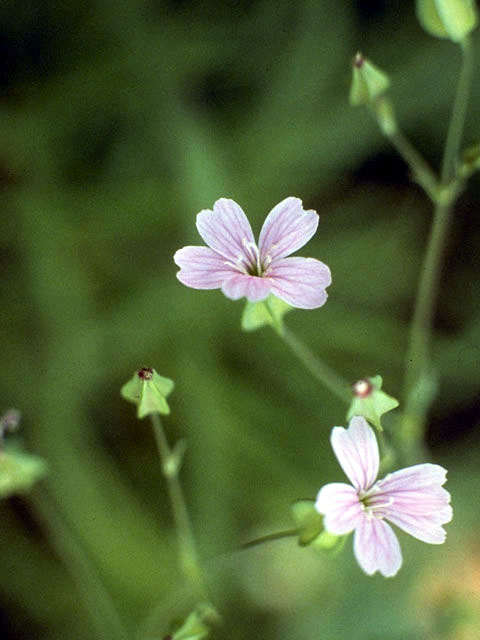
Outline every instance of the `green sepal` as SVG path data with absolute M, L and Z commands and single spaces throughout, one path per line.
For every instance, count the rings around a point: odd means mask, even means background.
M 477 25 L 478 21 L 478 12 L 475 5 L 475 0 L 417 0 L 416 5 L 416 11 L 418 19 L 423 28 L 431 35 L 442 38 L 447 38 L 457 43 L 461 42 Z
M 136 372 L 133 376 L 121 389 L 121 394 L 124 399 L 137 405 L 137 414 L 140 419 L 152 413 L 158 413 L 166 415 L 170 414 L 170 409 L 166 399 L 174 388 L 174 383 L 172 380 L 159 375 L 154 369 L 148 368 L 143 368 Z
M 357 53 L 353 61 L 352 74 L 352 79 L 349 97 L 350 104 L 353 106 L 366 105 L 374 105 L 377 99 L 381 97 L 388 89 L 390 85 L 390 80 L 387 75 L 367 59 L 363 57 L 361 53 Z
M 281 334 L 283 333 L 283 318 L 285 314 L 294 308 L 282 300 L 272 295 L 265 300 L 257 303 L 247 302 L 242 315 L 241 324 L 242 331 L 251 331 L 259 329 L 265 326 L 272 326 L 274 330 Z
M 294 502 L 291 506 L 291 514 L 298 528 L 299 534 L 298 542 L 300 546 L 306 546 L 312 543 L 323 531 L 323 516 L 315 509 L 315 500 L 303 499 Z
M 208 603 L 203 603 L 198 605 L 191 613 L 189 613 L 185 620 L 179 624 L 174 625 L 168 637 L 172 640 L 200 640 L 207 637 L 209 633 L 209 629 L 208 624 L 215 624 L 219 622 L 219 616 L 215 609 Z
M 14 494 L 28 492 L 36 482 L 46 475 L 47 471 L 47 464 L 42 458 L 24 453 L 13 451 L 0 451 L 0 498 L 5 498 Z
M 346 535 L 338 536 L 329 532 L 325 530 L 318 535 L 312 543 L 311 546 L 319 551 L 331 553 L 335 554 L 341 551 L 345 543 L 348 536 Z
M 361 397 L 355 394 L 347 414 L 347 420 L 349 420 L 354 416 L 362 416 L 371 424 L 380 431 L 384 431 L 380 420 L 382 415 L 398 407 L 399 403 L 396 399 L 381 390 L 383 381 L 381 376 L 378 375 L 364 380 L 371 385 L 371 389 L 368 394 Z

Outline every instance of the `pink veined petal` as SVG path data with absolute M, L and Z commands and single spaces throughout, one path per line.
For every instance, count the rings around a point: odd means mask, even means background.
M 226 297 L 235 300 L 245 297 L 251 302 L 257 302 L 266 299 L 270 293 L 270 283 L 268 278 L 239 274 L 226 280 L 222 286 L 222 290 Z
M 215 202 L 213 210 L 203 210 L 197 215 L 196 226 L 201 236 L 208 246 L 235 264 L 239 258 L 244 258 L 250 265 L 252 256 L 245 250 L 245 244 L 255 242 L 250 224 L 244 212 L 237 203 L 230 199 L 222 198 Z
M 290 257 L 279 260 L 272 264 L 266 275 L 272 282 L 272 293 L 294 307 L 306 309 L 318 308 L 326 302 L 327 296 L 325 288 L 331 284 L 331 278 L 330 269 L 322 262 L 312 258 Z
M 331 443 L 335 454 L 343 470 L 358 492 L 364 492 L 372 486 L 377 476 L 379 465 L 379 453 L 377 441 L 374 432 L 363 417 L 355 416 L 350 421 L 348 429 L 341 427 L 333 427 L 331 435 Z
M 318 512 L 324 514 L 324 526 L 327 531 L 336 535 L 343 535 L 351 532 L 358 525 L 360 518 L 364 518 L 362 506 L 353 487 L 344 483 L 331 483 L 324 486 L 317 495 L 315 506 Z
M 198 289 L 213 289 L 220 288 L 225 280 L 231 277 L 237 273 L 233 268 L 225 264 L 225 259 L 214 251 L 207 247 L 187 246 L 177 251 L 174 255 L 174 261 L 182 269 L 176 274 L 179 281 L 190 287 Z
M 445 483 L 447 471 L 439 465 L 428 463 L 424 463 L 405 468 L 389 474 L 377 483 L 383 492 L 421 490 L 429 490 L 433 488 L 439 487 Z
M 312 210 L 304 211 L 300 198 L 288 197 L 274 207 L 267 217 L 262 227 L 259 238 L 259 246 L 262 263 L 268 254 L 272 261 L 282 258 L 294 252 L 306 244 L 316 231 L 319 219 L 318 214 Z
M 446 533 L 441 525 L 451 520 L 453 514 L 451 506 L 447 505 L 434 516 L 404 513 L 390 508 L 386 511 L 385 516 L 391 522 L 409 534 L 418 539 L 427 543 L 434 544 L 441 544 L 445 541 Z
M 354 554 L 361 568 L 369 575 L 371 575 L 378 571 L 386 577 L 391 577 L 395 575 L 401 567 L 402 561 L 402 556 L 400 546 L 397 538 L 391 527 L 386 523 L 380 519 L 364 516 L 355 531 L 354 538 Z

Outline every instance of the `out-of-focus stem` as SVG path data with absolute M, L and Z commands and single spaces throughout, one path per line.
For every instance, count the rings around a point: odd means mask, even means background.
M 429 404 L 421 396 L 420 388 L 424 377 L 428 376 L 429 370 L 433 319 L 437 297 L 443 259 L 453 206 L 460 193 L 463 179 L 455 175 L 455 164 L 459 153 L 472 77 L 473 67 L 473 58 L 471 44 L 468 36 L 462 44 L 462 66 L 446 142 L 442 166 L 441 183 L 435 203 L 434 214 L 420 275 L 411 327 L 409 347 L 407 353 L 404 389 L 404 412 L 400 427 L 397 431 L 397 437 L 405 462 L 413 462 L 421 446 Z
M 397 129 L 388 135 L 390 141 L 399 154 L 406 162 L 413 174 L 416 180 L 425 191 L 432 201 L 435 201 L 438 194 L 438 180 L 434 172 L 420 153 L 415 148 L 400 130 Z
M 280 336 L 306 368 L 313 376 L 317 380 L 338 398 L 350 405 L 352 397 L 351 386 L 338 374 L 328 365 L 311 352 L 291 331 L 284 327 L 281 333 L 278 332 Z
M 176 459 L 168 443 L 159 414 L 151 414 L 151 419 L 163 472 L 166 479 L 178 540 L 180 567 L 195 593 L 201 600 L 209 601 L 208 593 L 202 570 L 199 562 L 191 523 L 179 478 L 180 461 Z
M 113 602 L 102 582 L 95 567 L 84 549 L 48 497 L 35 490 L 31 495 L 33 508 L 39 521 L 54 549 L 58 554 L 75 584 L 89 614 L 92 625 L 98 638 L 105 640 L 126 640 L 128 636 Z
M 269 534 L 253 540 L 247 542 L 243 544 L 239 547 L 240 550 L 244 550 L 272 541 L 289 537 L 299 536 L 299 529 L 289 529 Z

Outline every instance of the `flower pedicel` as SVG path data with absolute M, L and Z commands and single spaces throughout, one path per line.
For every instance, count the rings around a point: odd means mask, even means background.
M 398 539 L 386 519 L 416 538 L 431 544 L 440 544 L 444 542 L 446 534 L 442 526 L 451 520 L 450 494 L 442 487 L 446 479 L 446 470 L 438 465 L 428 463 L 412 466 L 389 474 L 381 480 L 376 481 L 379 468 L 379 450 L 374 432 L 363 417 L 355 416 L 350 422 L 348 429 L 334 426 L 331 436 L 332 447 L 339 462 L 353 486 L 343 483 L 333 483 L 325 485 L 318 494 L 315 507 L 324 516 L 324 527 L 328 532 L 338 535 L 344 535 L 354 531 L 354 554 L 362 569 L 370 575 L 378 571 L 386 577 L 395 576 L 402 563 L 402 556 Z
M 260 302 L 272 294 L 294 307 L 306 309 L 318 308 L 324 304 L 327 298 L 326 288 L 331 284 L 330 269 L 322 262 L 313 258 L 287 257 L 307 243 L 316 231 L 318 224 L 318 214 L 312 210 L 304 210 L 300 198 L 288 197 L 273 208 L 264 222 L 257 246 L 249 221 L 240 206 L 232 200 L 223 198 L 216 201 L 212 210 L 201 211 L 197 216 L 197 229 L 208 246 L 188 246 L 176 251 L 174 261 L 181 268 L 176 277 L 184 284 L 195 289 L 216 289 L 221 288 L 226 297 L 235 300 L 245 297 L 251 302 Z

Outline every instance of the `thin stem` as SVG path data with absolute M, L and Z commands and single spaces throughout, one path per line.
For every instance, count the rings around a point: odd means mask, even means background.
M 455 165 L 459 152 L 472 80 L 474 61 L 472 45 L 468 35 L 461 43 L 462 51 L 462 65 L 449 127 L 442 166 L 441 177 L 441 182 L 444 187 L 452 180 L 455 174 Z
M 296 529 L 291 529 L 282 531 L 269 534 L 242 544 L 239 548 L 240 550 L 244 550 L 272 541 L 285 538 L 290 537 L 298 536 L 300 530 Z
M 159 414 L 151 414 L 151 419 L 163 472 L 166 480 L 178 539 L 180 566 L 185 576 L 198 596 L 203 600 L 209 600 L 208 594 L 202 570 L 198 558 L 191 523 L 179 478 L 180 462 L 176 459 L 168 443 Z
M 288 329 L 284 328 L 280 336 L 306 368 L 314 377 L 334 395 L 348 404 L 350 404 L 352 397 L 349 384 L 328 365 L 316 356 Z
M 414 175 L 417 181 L 425 191 L 432 201 L 436 200 L 438 192 L 438 180 L 434 172 L 419 152 L 415 148 L 401 131 L 397 129 L 389 134 L 388 137 L 393 146 L 405 161 Z
M 49 540 L 65 566 L 83 599 L 91 619 L 92 624 L 98 637 L 107 640 L 126 640 L 128 635 L 117 612 L 113 601 L 104 586 L 90 558 L 48 497 L 34 490 L 31 495 L 33 507 L 42 527 L 46 532 Z
M 411 461 L 420 447 L 430 401 L 420 385 L 429 385 L 425 378 L 428 374 L 430 358 L 433 319 L 438 291 L 446 240 L 451 220 L 451 212 L 460 192 L 461 178 L 456 178 L 452 187 L 451 182 L 455 174 L 455 164 L 461 141 L 473 69 L 473 59 L 470 41 L 467 37 L 462 44 L 463 61 L 446 142 L 442 166 L 441 189 L 448 197 L 440 193 L 435 205 L 433 218 L 417 290 L 406 363 L 404 394 L 405 409 L 397 438 L 406 461 Z

